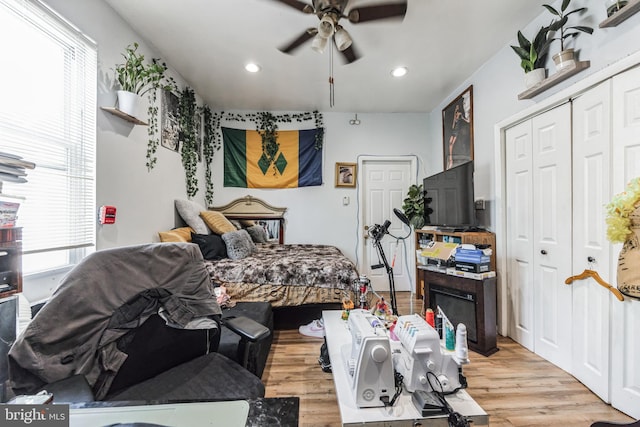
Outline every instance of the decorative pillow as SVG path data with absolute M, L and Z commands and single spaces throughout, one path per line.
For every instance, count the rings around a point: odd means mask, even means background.
M 176 209 L 184 221 L 198 234 L 211 234 L 211 231 L 200 216 L 200 212 L 205 210 L 205 208 L 199 204 L 188 200 L 180 200 L 176 199 L 175 202 Z
M 205 235 L 193 233 L 191 235 L 192 242 L 198 244 L 204 259 L 211 260 L 219 260 L 227 257 L 227 252 L 225 243 L 221 236 L 216 234 Z
M 167 231 L 159 232 L 159 237 L 161 242 L 191 242 L 191 234 L 194 230 L 190 227 L 180 227 L 182 228 L 177 228 Z
M 243 228 L 247 228 L 252 226 L 256 224 L 254 220 L 239 220 L 239 221 Z
M 204 210 L 199 214 L 209 228 L 215 233 L 221 235 L 228 232 L 232 232 L 237 230 L 235 226 L 221 213 L 216 211 L 208 211 Z
M 256 224 L 245 229 L 249 234 L 251 238 L 254 243 L 266 243 L 268 240 L 268 236 L 265 230 L 262 226 Z
M 243 228 L 241 224 L 238 220 L 230 220 L 230 221 L 234 226 L 235 227 L 237 228 L 235 229 L 239 229 Z
M 221 238 L 225 241 L 228 256 L 230 259 L 235 260 L 242 259 L 248 257 L 256 248 L 249 235 L 245 229 L 224 233 Z

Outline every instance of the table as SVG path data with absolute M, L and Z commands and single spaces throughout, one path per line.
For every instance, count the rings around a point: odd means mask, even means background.
M 420 422 L 422 426 L 448 426 L 446 415 L 422 417 L 412 402 L 410 393 L 404 390 L 393 407 L 358 408 L 349 383 L 349 379 L 341 352 L 341 347 L 346 344 L 351 345 L 351 334 L 347 327 L 347 322 L 342 320 L 340 310 L 323 311 L 325 334 L 332 367 L 332 372 L 343 426 L 353 426 L 372 425 L 388 427 L 397 426 L 414 426 L 416 422 Z M 489 425 L 488 415 L 471 397 L 466 390 L 461 390 L 446 398 L 453 409 L 461 414 L 470 418 L 473 422 L 472 426 Z
M 95 426 L 106 426 L 107 417 L 111 411 L 114 421 L 122 413 L 138 411 L 143 411 L 153 418 L 158 414 L 163 414 L 165 423 L 169 421 L 166 414 L 170 413 L 174 417 L 179 417 L 183 422 L 177 425 L 187 425 L 195 427 L 194 420 L 207 422 L 207 419 L 203 419 L 197 415 L 202 412 L 215 415 L 216 425 L 234 426 L 235 418 L 228 418 L 229 414 L 236 415 L 238 411 L 247 411 L 245 427 L 298 427 L 299 415 L 299 397 L 283 397 L 281 398 L 257 398 L 238 401 L 218 402 L 163 402 L 153 401 L 149 402 L 129 401 L 101 401 L 70 404 L 70 422 L 71 427 L 76 425 L 84 427 Z M 97 424 L 90 424 L 83 421 L 97 419 Z M 83 424 L 77 424 L 76 420 Z

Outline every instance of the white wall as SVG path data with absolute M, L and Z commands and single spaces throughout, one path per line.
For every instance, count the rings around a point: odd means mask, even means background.
M 579 59 L 592 61 L 590 68 L 551 88 L 537 96 L 532 100 L 518 100 L 518 94 L 524 91 L 524 74 L 520 66 L 520 60 L 507 44 L 500 50 L 475 73 L 466 80 L 430 114 L 428 119 L 429 141 L 433 154 L 440 150 L 440 154 L 430 158 L 426 166 L 428 175 L 442 170 L 442 135 L 441 110 L 470 85 L 473 85 L 475 185 L 475 197 L 487 200 L 487 211 L 479 218 L 482 224 L 493 230 L 496 223 L 495 212 L 492 208 L 495 197 L 495 184 L 493 180 L 494 160 L 494 124 L 525 109 L 626 56 L 638 50 L 640 37 L 640 14 L 636 14 L 616 27 L 600 29 L 597 25 L 606 18 L 606 14 L 603 1 L 574 0 L 569 7 L 569 11 L 579 7 L 589 7 L 584 15 L 573 14 L 570 18 L 569 25 L 587 25 L 595 29 L 593 35 L 581 34 L 568 46 L 579 50 Z M 541 25 L 547 25 L 553 17 L 541 6 L 541 15 L 522 31 L 530 40 Z M 551 56 L 559 51 L 559 44 L 555 41 L 551 47 L 547 64 L 548 76 L 556 71 Z M 553 5 L 559 8 L 559 2 L 554 2 Z M 510 44 L 517 44 L 515 37 Z

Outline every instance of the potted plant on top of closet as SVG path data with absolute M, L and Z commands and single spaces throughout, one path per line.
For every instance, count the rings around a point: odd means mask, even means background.
M 117 93 L 118 109 L 132 117 L 137 118 L 139 101 L 141 96 L 150 91 L 161 87 L 169 90 L 173 89 L 172 80 L 165 82 L 165 74 L 167 67 L 165 63 L 161 63 L 157 58 L 152 59 L 151 63 L 145 63 L 145 59 L 144 55 L 137 52 L 139 44 L 135 41 L 133 46 L 128 45 L 122 55 L 124 58 L 124 63 L 116 65 L 115 71 L 117 80 L 121 88 Z
M 571 0 L 563 0 L 561 6 L 560 11 L 547 4 L 542 4 L 550 13 L 557 17 L 549 26 L 549 31 L 560 35 L 551 39 L 560 41 L 560 52 L 554 55 L 553 58 L 557 70 L 561 70 L 571 65 L 575 64 L 575 52 L 573 48 L 565 48 L 565 40 L 572 37 L 576 37 L 581 32 L 591 34 L 593 33 L 593 28 L 585 26 L 566 26 L 570 15 L 586 11 L 587 7 L 582 7 L 566 12 Z
M 523 35 L 521 31 L 517 32 L 518 46 L 510 45 L 521 60 L 520 65 L 525 73 L 525 86 L 529 88 L 544 80 L 546 76 L 546 70 L 544 66 L 546 61 L 548 50 L 552 40 L 548 38 L 549 28 L 542 26 L 539 30 L 531 42 Z

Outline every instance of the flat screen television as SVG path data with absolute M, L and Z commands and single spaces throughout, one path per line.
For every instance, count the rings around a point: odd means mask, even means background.
M 474 200 L 473 161 L 470 161 L 423 179 L 423 187 L 425 191 L 425 224 L 445 228 L 450 228 L 462 231 L 475 228 L 476 224 Z

